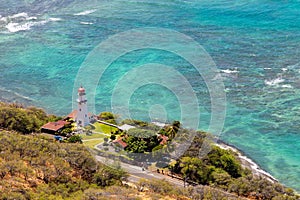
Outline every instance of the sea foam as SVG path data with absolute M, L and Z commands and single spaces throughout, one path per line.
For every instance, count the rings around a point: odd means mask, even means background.
M 2 23 L 2 27 L 4 27 L 11 33 L 13 33 L 21 31 L 29 30 L 32 26 L 44 24 L 45 22 L 46 21 L 41 21 L 37 22 L 37 17 L 33 16 L 29 16 L 27 13 L 23 12 L 19 13 L 4 17 L 4 16 L 0 18 L 0 21 L 2 21 L 5 23 Z
M 13 33 L 17 32 L 22 31 L 30 30 L 32 26 L 42 25 L 48 22 L 47 20 L 42 20 L 44 21 L 34 22 L 28 22 L 23 24 L 17 23 L 9 23 L 5 26 L 8 30 L 9 32 Z
M 264 81 L 266 85 L 273 86 L 275 86 L 279 84 L 284 82 L 285 80 L 280 77 L 277 78 L 272 80 L 266 80 Z
M 92 25 L 94 23 L 90 22 L 80 22 L 80 24 L 87 25 Z
M 280 87 L 284 88 L 294 88 L 289 84 L 285 84 Z
M 98 10 L 95 9 L 91 9 L 93 10 L 88 10 L 81 12 L 73 14 L 79 16 L 83 15 L 87 15 L 95 12 L 96 11 Z
M 8 17 L 10 18 L 26 18 L 27 19 L 29 17 L 27 13 L 23 12 L 22 13 L 18 13 L 11 16 Z
M 32 28 L 30 27 L 36 26 L 43 25 L 51 21 L 55 22 L 56 21 L 60 21 L 63 19 L 59 18 L 54 18 L 54 17 L 47 19 L 39 21 L 38 22 L 38 18 L 34 16 L 29 17 L 27 13 L 19 13 L 14 15 L 6 17 L 2 17 L 1 20 L 7 22 L 9 21 L 9 23 L 5 25 L 5 28 L 11 33 L 16 33 L 16 32 L 29 30 Z M 23 20 L 12 20 L 15 19 L 20 19 L 22 16 Z M 25 21 L 24 19 L 25 17 Z
M 221 70 L 221 72 L 228 74 L 232 74 L 240 72 L 236 69 L 233 70 L 229 69 L 224 69 L 226 70 Z
M 61 18 L 57 18 L 51 17 L 53 18 L 49 18 L 49 21 L 55 21 L 53 22 L 58 21 L 62 21 L 62 19 Z

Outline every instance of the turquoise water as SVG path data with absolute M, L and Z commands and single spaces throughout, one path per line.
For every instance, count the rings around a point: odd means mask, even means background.
M 75 78 L 82 63 L 93 48 L 111 35 L 134 28 L 153 27 L 167 28 L 181 32 L 191 37 L 204 47 L 214 60 L 221 73 L 226 88 L 227 102 L 227 111 L 225 123 L 221 138 L 239 148 L 266 170 L 283 183 L 300 191 L 300 155 L 300 45 L 300 1 L 260 1 L 256 0 L 226 1 L 180 1 L 174 0 L 155 2 L 148 0 L 139 1 L 129 0 L 108 1 L 92 0 L 83 2 L 74 0 L 56 1 L 6 1 L 0 0 L 0 99 L 6 101 L 14 101 L 42 107 L 50 113 L 64 115 L 72 110 L 72 94 Z M 96 91 L 96 112 L 111 109 L 111 96 L 118 79 L 134 66 L 154 62 L 172 66 L 187 77 L 197 95 L 201 112 L 200 129 L 207 129 L 210 116 L 210 98 L 205 84 L 186 61 L 167 52 L 149 49 L 137 51 L 121 57 L 108 68 Z M 157 101 L 164 106 L 169 120 L 179 119 L 178 101 L 172 92 L 158 85 L 150 85 L 138 89 L 131 98 L 130 105 L 132 117 L 149 120 L 148 111 Z

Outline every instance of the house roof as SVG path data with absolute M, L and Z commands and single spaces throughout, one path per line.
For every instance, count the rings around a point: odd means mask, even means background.
M 71 118 L 75 120 L 77 116 L 78 111 L 76 110 L 74 110 L 64 118 Z M 94 115 L 92 113 L 88 113 L 89 118 L 90 117 Z
M 61 120 L 60 120 L 56 122 L 49 122 L 46 124 L 42 126 L 42 129 L 52 130 L 53 131 L 57 131 L 62 128 L 65 127 L 63 126 L 71 123 Z
M 124 148 L 126 148 L 128 146 L 127 143 L 122 140 L 124 138 L 120 138 L 118 139 L 113 141 L 113 143 L 117 143 Z
M 77 110 L 73 110 L 66 118 L 69 118 L 76 119 L 77 115 Z
M 165 145 L 167 142 L 169 138 L 167 136 L 163 135 L 161 135 L 157 136 L 163 140 L 159 143 L 162 145 Z

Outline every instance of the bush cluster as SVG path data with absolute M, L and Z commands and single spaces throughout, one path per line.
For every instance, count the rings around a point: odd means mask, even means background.
M 16 197 L 13 199 L 48 199 L 52 197 L 55 199 L 66 198 L 70 198 L 74 195 L 78 195 L 91 187 L 104 187 L 116 184 L 120 184 L 122 179 L 127 177 L 125 172 L 121 170 L 112 169 L 95 161 L 92 155 L 86 149 L 83 145 L 71 143 L 61 143 L 55 142 L 51 139 L 44 136 L 21 135 L 17 133 L 2 131 L 0 134 L 0 180 L 1 190 L 0 199 L 12 199 L 10 197 Z
M 8 130 L 12 130 L 17 131 L 24 134 L 28 134 L 34 132 L 38 132 L 40 129 L 42 125 L 50 121 L 55 121 L 59 118 L 53 115 L 47 115 L 43 110 L 38 108 L 32 107 L 25 108 L 25 107 L 19 104 L 8 104 L 0 102 L 0 128 Z

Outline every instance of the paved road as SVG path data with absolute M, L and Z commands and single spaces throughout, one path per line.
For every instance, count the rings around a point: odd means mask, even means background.
M 175 185 L 183 187 L 184 185 L 183 181 L 177 180 L 179 179 L 172 178 L 166 175 L 158 174 L 160 173 L 152 172 L 150 171 L 145 169 L 144 172 L 142 168 L 134 165 L 131 165 L 127 163 L 120 162 L 121 167 L 126 171 L 128 172 L 129 176 L 128 180 L 132 182 L 137 182 L 142 178 L 147 179 L 151 179 L 155 178 L 156 179 L 164 179 Z M 101 162 L 105 164 L 113 164 L 114 162 L 113 160 L 105 157 L 100 156 L 96 156 L 96 159 Z
M 183 187 L 184 185 L 183 181 L 173 178 L 169 177 L 171 176 L 164 175 L 154 172 L 148 171 L 150 170 L 144 170 L 143 172 L 142 168 L 134 165 L 131 165 L 127 163 L 119 162 L 122 168 L 126 171 L 127 171 L 129 175 L 128 180 L 130 182 L 136 183 L 137 182 L 142 178 L 147 179 L 154 179 L 152 178 L 159 179 L 164 179 L 172 184 L 176 186 Z M 210 190 L 212 190 L 220 192 L 228 195 L 227 197 L 230 199 L 238 199 L 247 200 L 247 198 L 237 196 L 237 195 L 224 191 L 220 189 L 214 188 L 209 187 Z M 111 165 L 116 161 L 113 160 L 105 157 L 99 156 L 98 155 L 94 157 L 99 161 L 106 164 Z M 203 186 L 206 187 L 208 186 Z

